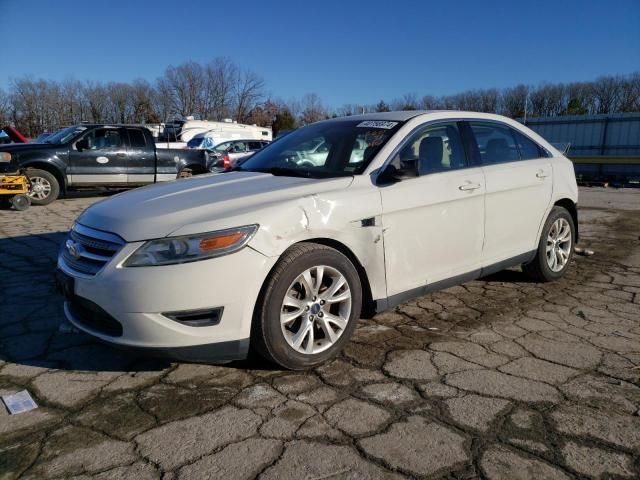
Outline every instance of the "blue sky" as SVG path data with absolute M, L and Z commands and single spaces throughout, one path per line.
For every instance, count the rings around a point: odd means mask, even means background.
M 407 93 L 440 95 L 456 93 L 466 89 L 592 79 L 603 74 L 622 74 L 640 70 L 640 0 L 528 1 L 458 0 L 454 2 L 436 1 L 371 0 L 265 1 L 212 1 L 0 0 L 0 38 L 4 53 L 0 71 L 0 87 L 7 88 L 11 78 L 29 75 L 51 79 L 75 78 L 82 80 L 127 81 L 140 77 L 153 81 L 170 65 L 189 61 L 204 62 L 222 55 L 263 75 L 270 93 L 285 100 L 315 91 L 329 105 L 338 106 L 344 103 L 374 103 L 382 98 L 389 100 Z

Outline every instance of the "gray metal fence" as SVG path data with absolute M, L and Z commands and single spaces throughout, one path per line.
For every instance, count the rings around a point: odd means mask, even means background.
M 640 112 L 638 113 L 627 113 L 600 115 L 554 117 L 550 118 L 528 118 L 525 124 L 548 141 L 554 143 L 571 142 L 570 157 L 613 156 L 640 156 Z M 523 123 L 522 119 L 518 120 Z

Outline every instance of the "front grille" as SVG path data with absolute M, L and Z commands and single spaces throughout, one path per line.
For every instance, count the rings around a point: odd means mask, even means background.
M 93 276 L 101 270 L 122 247 L 125 242 L 116 235 L 92 229 L 76 223 L 70 232 L 61 248 L 61 255 L 62 259 L 69 269 L 83 275 Z
M 79 323 L 94 331 L 114 337 L 122 336 L 123 330 L 121 324 L 96 304 L 86 299 L 73 294 L 71 297 L 67 298 L 67 305 L 74 319 Z

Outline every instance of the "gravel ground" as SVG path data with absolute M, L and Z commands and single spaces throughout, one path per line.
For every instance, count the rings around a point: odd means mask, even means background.
M 352 341 L 338 359 L 314 371 L 299 373 L 280 371 L 258 360 L 220 366 L 179 363 L 136 357 L 94 342 L 91 338 L 67 329 L 52 279 L 58 245 L 77 214 L 100 197 L 77 196 L 23 212 L 0 211 L 0 395 L 28 389 L 40 408 L 17 416 L 0 411 L 0 479 L 21 478 L 177 478 L 272 479 L 479 478 L 500 479 L 640 478 L 640 190 L 581 190 L 581 244 L 596 251 L 592 257 L 575 257 L 568 276 L 554 284 L 531 284 L 515 269 L 407 302 L 394 310 L 360 322 Z

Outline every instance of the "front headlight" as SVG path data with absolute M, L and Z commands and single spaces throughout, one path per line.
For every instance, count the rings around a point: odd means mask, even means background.
M 202 260 L 229 254 L 240 250 L 247 244 L 258 229 L 258 225 L 249 225 L 241 227 L 193 235 L 166 238 L 148 241 L 135 251 L 124 263 L 123 267 L 155 266 L 177 264 Z

